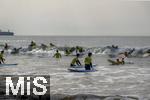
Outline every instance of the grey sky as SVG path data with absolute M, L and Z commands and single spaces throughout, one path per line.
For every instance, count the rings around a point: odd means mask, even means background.
M 150 1 L 146 0 L 91 0 L 0 0 L 0 28 L 4 30 L 10 29 L 10 30 L 15 32 L 17 36 L 18 35 L 149 35 L 150 37 Z

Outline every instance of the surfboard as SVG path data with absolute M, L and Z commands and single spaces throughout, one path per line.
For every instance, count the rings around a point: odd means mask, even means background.
M 150 53 L 146 53 L 142 56 L 145 57 L 149 57 L 150 55 Z
M 110 59 L 106 60 L 113 65 L 118 65 L 116 62 Z
M 117 61 L 115 61 L 110 59 L 106 60 L 110 63 L 112 64 L 110 65 L 121 65 L 115 62 Z M 127 61 L 129 62 L 125 62 L 125 64 L 135 64 L 131 61 Z
M 96 69 L 86 70 L 84 69 L 86 68 L 69 68 L 67 69 L 71 72 L 93 72 L 98 71 Z
M 13 64 L 0 64 L 0 67 L 7 66 L 15 66 L 19 64 L 15 63 Z
M 72 68 L 84 68 L 86 66 L 82 65 L 81 66 L 75 65 L 77 66 L 69 66 Z M 92 67 L 96 67 L 97 65 L 98 64 L 93 64 Z

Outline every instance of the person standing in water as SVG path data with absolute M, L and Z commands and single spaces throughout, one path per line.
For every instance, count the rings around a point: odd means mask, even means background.
M 71 50 L 66 49 L 65 52 L 66 56 L 69 56 L 71 52 L 69 51 Z
M 0 64 L 4 63 L 5 60 L 3 56 L 4 52 L 5 51 L 1 51 L 0 56 Z
M 75 65 L 80 66 L 81 66 L 81 64 L 78 58 L 79 58 L 80 55 L 78 53 L 76 56 L 72 61 L 70 65 L 71 66 L 77 66 Z
M 29 47 L 31 50 L 36 48 L 37 44 L 36 46 L 36 43 L 33 41 L 32 40 L 29 46 Z
M 54 57 L 58 59 L 62 57 L 58 50 L 56 50 L 56 52 L 53 57 Z
M 88 53 L 88 55 L 85 59 L 84 61 L 85 65 L 85 70 L 91 70 L 92 66 L 92 60 L 91 56 L 92 58 L 92 53 Z
M 4 48 L 4 50 L 8 50 L 8 45 L 9 44 L 5 43 Z

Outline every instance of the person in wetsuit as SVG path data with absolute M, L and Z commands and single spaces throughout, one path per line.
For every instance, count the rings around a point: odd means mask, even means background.
M 1 51 L 0 54 L 0 64 L 4 63 L 5 60 L 3 55 L 4 53 L 4 51 Z
M 118 60 L 120 59 L 116 59 L 116 62 L 113 64 L 118 65 L 122 64 L 123 63 Z
M 6 42 L 4 48 L 6 50 L 8 50 L 8 44 Z
M 84 61 L 85 65 L 85 70 L 91 70 L 92 66 L 92 60 L 91 56 L 92 58 L 92 53 L 88 53 L 88 55 L 85 59 Z
M 62 57 L 58 50 L 56 50 L 56 52 L 53 57 L 54 57 L 58 59 Z
M 36 48 L 37 44 L 36 46 L 36 43 L 33 41 L 32 40 L 29 46 L 29 47 L 31 50 Z
M 128 53 L 126 52 L 123 53 L 118 55 L 117 59 L 119 59 L 120 64 L 125 64 L 126 60 L 127 62 Z
M 75 65 L 81 66 L 81 64 L 78 58 L 79 58 L 80 55 L 78 53 L 75 58 L 74 57 L 70 65 L 71 66 L 77 66 Z

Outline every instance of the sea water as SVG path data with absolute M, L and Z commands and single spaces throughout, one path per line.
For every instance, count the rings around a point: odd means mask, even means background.
M 75 56 L 67 56 L 63 55 L 63 51 L 59 51 L 62 53 L 62 59 L 57 60 L 51 56 L 55 53 L 55 49 L 46 50 L 42 50 L 38 49 L 31 51 L 25 51 L 18 54 L 13 55 L 8 52 L 12 50 L 8 50 L 5 54 L 6 63 L 18 63 L 18 66 L 10 66 L 0 67 L 0 75 L 32 75 L 45 74 L 51 76 L 50 87 L 51 85 L 51 94 L 65 94 L 69 95 L 80 94 L 90 94 L 102 96 L 124 95 L 129 96 L 135 96 L 141 98 L 146 98 L 146 99 L 150 98 L 150 57 L 148 56 L 144 57 L 137 54 L 141 52 L 137 52 L 135 56 L 129 58 L 130 61 L 134 62 L 134 64 L 131 64 L 115 66 L 110 65 L 107 61 L 109 57 L 106 52 L 100 50 L 105 47 L 113 45 L 117 45 L 120 49 L 119 53 L 122 50 L 126 50 L 134 48 L 137 50 L 148 50 L 150 47 L 150 37 L 97 37 L 91 36 L 93 37 L 76 36 L 70 37 L 72 36 L 14 36 L 12 37 L 0 37 L 0 44 L 8 43 L 8 45 L 11 45 L 11 48 L 15 47 L 20 48 L 18 47 L 27 48 L 32 40 L 36 42 L 39 46 L 42 43 L 49 45 L 49 43 L 53 43 L 58 47 L 66 47 L 81 46 L 90 49 L 91 52 L 93 52 L 93 63 L 99 65 L 95 68 L 99 71 L 88 73 L 79 73 L 69 72 L 68 70 L 71 60 Z M 80 59 L 83 64 L 84 57 L 88 54 L 84 54 L 86 55 L 80 58 Z

